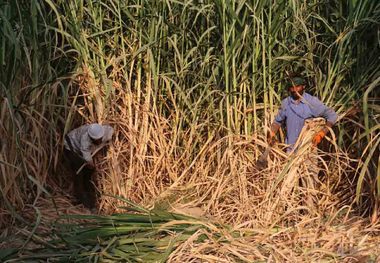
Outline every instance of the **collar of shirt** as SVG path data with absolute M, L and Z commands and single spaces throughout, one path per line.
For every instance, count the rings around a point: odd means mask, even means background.
M 309 96 L 309 94 L 305 92 L 304 92 L 302 96 L 301 100 L 299 100 L 300 103 L 305 104 L 307 102 L 307 98 L 305 98 Z M 289 95 L 290 102 L 293 104 L 300 104 L 296 102 L 298 101 L 294 99 L 290 96 Z

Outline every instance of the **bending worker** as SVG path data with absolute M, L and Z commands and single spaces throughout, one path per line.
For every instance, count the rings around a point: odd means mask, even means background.
M 273 146 L 275 135 L 283 123 L 286 127 L 286 144 L 288 144 L 287 152 L 291 152 L 298 138 L 305 123 L 305 120 L 313 118 L 322 117 L 326 120 L 326 125 L 313 137 L 312 142 L 314 146 L 317 146 L 322 140 L 329 130 L 335 123 L 338 117 L 335 111 L 325 105 L 317 98 L 305 92 L 306 82 L 303 78 L 297 77 L 291 79 L 288 89 L 290 95 L 282 101 L 281 107 L 273 122 L 269 133 L 268 134 L 268 143 Z
M 66 134 L 64 141 L 64 146 L 65 156 L 68 160 L 73 171 L 74 181 L 74 193 L 81 203 L 82 203 L 89 208 L 94 208 L 96 200 L 95 188 L 94 183 L 91 179 L 96 170 L 92 155 L 101 148 L 106 145 L 107 142 L 111 140 L 113 132 L 113 128 L 108 125 L 102 125 L 95 123 L 93 124 L 87 124 L 73 130 Z

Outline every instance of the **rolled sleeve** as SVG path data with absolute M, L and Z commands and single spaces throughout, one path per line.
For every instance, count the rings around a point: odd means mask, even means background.
M 318 99 L 314 97 L 313 101 L 312 110 L 316 118 L 317 117 L 322 117 L 326 119 L 326 121 L 331 122 L 329 123 L 335 124 L 338 118 L 338 116 L 336 112 L 331 108 L 328 107 L 319 100 Z
M 335 124 L 338 118 L 338 115 L 337 114 L 333 109 L 326 107 L 326 109 L 324 113 L 324 116 L 323 117 L 329 122 L 333 124 Z
M 90 151 L 82 151 L 82 156 L 84 160 L 88 163 L 92 163 L 93 161 L 92 155 Z
M 91 163 L 93 162 L 92 153 L 92 144 L 91 140 L 87 134 L 83 134 L 80 141 L 81 145 L 80 149 L 82 157 L 86 162 Z
M 286 107 L 285 100 L 284 100 L 281 105 L 281 107 L 278 112 L 276 116 L 274 121 L 278 124 L 282 124 L 286 118 Z

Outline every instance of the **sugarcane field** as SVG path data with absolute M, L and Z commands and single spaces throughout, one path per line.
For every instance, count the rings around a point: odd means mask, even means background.
M 363 262 L 380 263 L 380 1 L 370 0 L 270 0 L 29 0 L 0 0 L 0 262 L 180 262 L 253 262 Z

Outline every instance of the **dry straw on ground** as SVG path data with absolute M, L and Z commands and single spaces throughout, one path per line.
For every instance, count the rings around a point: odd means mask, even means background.
M 218 139 L 211 137 L 195 157 L 191 156 L 189 151 L 173 148 L 177 136 L 173 130 L 169 130 L 166 120 L 160 119 L 146 111 L 141 111 L 141 118 L 148 121 L 151 127 L 143 139 L 131 125 L 124 121 L 128 116 L 121 116 L 110 122 L 117 124 L 115 139 L 106 155 L 99 164 L 100 185 L 99 190 L 107 195 L 101 198 L 99 208 L 102 213 L 124 211 L 117 206 L 123 206 L 123 202 L 116 200 L 108 195 L 119 195 L 143 204 L 148 207 L 165 208 L 191 215 L 198 216 L 215 223 L 227 223 L 242 234 L 238 237 L 233 237 L 224 232 L 219 235 L 224 238 L 216 240 L 211 233 L 195 232 L 194 236 L 179 246 L 170 257 L 170 262 L 232 262 L 237 258 L 247 262 L 258 260 L 278 262 L 290 261 L 295 262 L 316 262 L 323 260 L 354 262 L 364 260 L 375 260 L 380 251 L 379 224 L 374 221 L 372 225 L 367 219 L 353 216 L 354 212 L 350 206 L 354 197 L 352 192 L 341 193 L 343 189 L 353 189 L 348 179 L 352 170 L 350 164 L 353 160 L 332 143 L 335 139 L 333 132 L 327 139 L 330 143 L 330 153 L 320 151 L 311 146 L 312 136 L 321 124 L 308 126 L 301 136 L 296 154 L 285 155 L 281 143 L 270 152 L 268 168 L 259 172 L 253 165 L 266 144 L 262 138 L 234 136 Z M 204 243 L 195 242 L 200 234 L 206 234 L 210 238 Z M 186 140 L 192 142 L 191 130 Z M 319 176 L 314 169 L 320 169 Z M 226 244 L 222 239 L 227 239 Z

